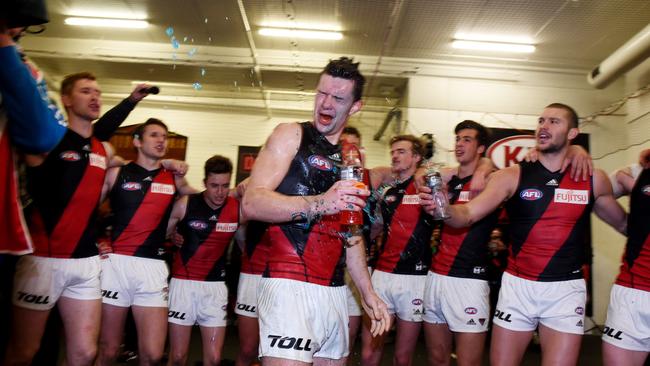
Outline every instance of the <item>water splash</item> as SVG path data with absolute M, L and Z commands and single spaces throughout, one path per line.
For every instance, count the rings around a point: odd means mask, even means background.
M 180 45 L 177 39 L 173 36 L 172 35 L 171 42 L 172 46 L 174 49 L 178 49 L 180 46 Z
M 188 56 L 191 57 L 195 55 L 197 51 L 197 48 L 195 47 L 193 48 L 188 52 Z
M 207 71 L 203 68 L 201 68 L 201 76 L 205 76 L 206 72 Z
M 173 27 L 169 26 L 171 27 L 168 27 L 165 31 L 165 32 L 168 37 L 172 37 L 174 33 L 174 31 Z
M 205 24 L 209 23 L 208 22 L 208 18 L 205 18 L 204 21 Z
M 193 89 L 197 91 L 202 90 L 203 87 L 201 83 L 197 82 L 196 82 L 192 84 Z

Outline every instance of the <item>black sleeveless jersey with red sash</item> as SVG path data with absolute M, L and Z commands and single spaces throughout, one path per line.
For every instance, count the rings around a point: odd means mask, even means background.
M 121 168 L 110 194 L 110 201 L 114 216 L 112 239 L 113 252 L 119 254 L 158 259 L 162 259 L 162 249 L 165 239 L 167 226 L 176 193 L 175 183 L 173 174 L 166 169 L 147 170 L 134 162 L 132 162 Z
M 443 225 L 440 244 L 437 253 L 433 255 L 431 272 L 454 277 L 469 278 L 487 280 L 487 267 L 489 259 L 487 244 L 490 240 L 491 233 L 497 223 L 500 209 L 496 211 L 477 222 L 468 228 L 454 228 L 448 225 Z M 448 183 L 448 191 L 450 195 L 450 203 L 455 205 L 466 204 L 470 199 L 470 187 L 471 175 L 462 179 L 454 175 Z
M 650 291 L 650 168 L 646 168 L 640 174 L 631 193 L 630 200 L 630 209 L 627 230 L 628 238 L 621 268 L 621 271 L 616 281 L 617 284 L 645 291 Z
M 30 219 L 29 226 L 35 249 L 33 255 L 60 258 L 81 258 L 97 255 L 97 234 L 95 225 L 99 203 L 107 166 L 107 154 L 101 142 L 94 137 L 84 138 L 72 130 L 68 130 L 59 144 L 48 155 L 40 166 L 28 168 L 28 190 L 34 201 L 28 215 Z
M 241 258 L 241 272 L 243 273 L 255 275 L 261 275 L 264 271 L 266 264 L 269 248 L 269 238 L 267 230 L 269 225 L 270 224 L 257 221 L 249 221 L 246 226 L 245 245 Z
M 517 190 L 507 202 L 505 206 L 510 222 L 511 245 L 506 272 L 525 279 L 540 281 L 557 281 L 583 278 L 582 266 L 585 262 L 585 257 L 589 219 L 594 200 L 592 179 L 575 183 L 567 173 L 550 172 L 540 162 L 532 163 L 521 162 L 520 167 L 520 175 Z
M 205 201 L 203 193 L 189 195 L 185 216 L 177 225 L 178 232 L 183 236 L 184 241 L 181 247 L 175 254 L 172 267 L 172 278 L 200 281 L 224 281 L 226 276 L 225 266 L 226 262 L 225 253 L 239 225 L 239 201 L 231 197 L 227 198 L 222 206 L 213 210 Z
M 338 215 L 326 215 L 312 222 L 294 222 L 270 225 L 268 231 L 270 246 L 264 277 L 292 279 L 327 286 L 342 286 L 345 261 L 345 253 L 342 241 L 339 235 L 340 227 Z M 324 193 L 339 179 L 341 158 L 340 146 L 331 144 L 323 135 L 318 132 L 311 122 L 304 122 L 299 124 L 302 130 L 302 135 L 300 145 L 286 175 L 275 191 L 290 196 L 309 196 Z
M 419 197 L 412 177 L 388 190 L 384 196 L 384 203 L 382 207 L 382 213 L 384 220 L 384 242 L 377 260 L 376 269 L 387 273 L 414 275 L 426 275 L 429 268 L 432 254 L 431 241 L 434 225 L 432 217 L 424 212 L 419 202 Z

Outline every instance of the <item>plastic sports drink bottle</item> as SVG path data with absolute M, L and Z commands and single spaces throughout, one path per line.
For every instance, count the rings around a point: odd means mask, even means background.
M 343 156 L 341 170 L 341 180 L 348 180 L 355 181 L 355 187 L 362 189 L 366 189 L 366 187 L 362 180 L 363 180 L 363 169 L 358 148 L 353 145 L 347 144 L 343 146 L 342 153 Z M 354 235 L 360 235 L 363 222 L 363 216 L 361 211 L 343 210 L 340 213 L 340 222 L 342 227 L 342 231 L 346 231 Z
M 442 178 L 438 170 L 433 163 L 427 163 L 426 168 L 425 183 L 431 190 L 431 194 L 436 205 L 436 207 L 433 213 L 433 218 L 436 220 L 443 220 L 451 218 L 448 198 L 444 190 Z

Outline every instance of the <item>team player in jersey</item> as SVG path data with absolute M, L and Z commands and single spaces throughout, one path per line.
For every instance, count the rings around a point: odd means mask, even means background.
M 64 324 L 66 343 L 66 357 L 68 365 L 90 365 L 95 359 L 100 322 L 101 300 L 99 277 L 100 266 L 96 244 L 95 220 L 106 169 L 111 165 L 112 149 L 107 143 L 102 143 L 93 136 L 92 122 L 99 117 L 101 98 L 99 87 L 93 75 L 88 73 L 68 75 L 61 84 L 62 101 L 68 116 L 68 130 L 57 146 L 48 154 L 26 156 L 28 183 L 28 190 L 33 200 L 31 211 L 27 215 L 34 245 L 34 254 L 22 257 L 17 265 L 14 283 L 12 336 L 6 355 L 5 364 L 29 364 L 39 347 L 46 321 L 52 308 L 57 304 Z
M 266 263 L 269 248 L 267 230 L 269 224 L 257 221 L 248 221 L 245 226 L 244 241 L 238 241 L 242 252 L 241 261 L 241 268 L 237 292 L 235 311 L 237 315 L 237 323 L 240 346 L 236 362 L 236 366 L 247 366 L 257 359 L 259 344 L 259 332 L 257 291 Z
M 246 218 L 271 223 L 268 230 L 270 247 L 265 270 L 258 292 L 258 313 L 260 325 L 260 354 L 264 365 L 344 365 L 348 354 L 348 316 L 343 274 L 346 262 L 351 276 L 361 293 L 365 310 L 369 313 L 374 333 L 380 334 L 389 328 L 390 319 L 385 307 L 372 288 L 366 267 L 364 246 L 360 244 L 344 250 L 344 241 L 340 236 L 339 212 L 344 209 L 358 211 L 363 208 L 368 191 L 354 187 L 354 181 L 340 181 L 337 164 L 341 164 L 341 151 L 337 141 L 349 117 L 360 110 L 364 79 L 358 70 L 358 65 L 346 58 L 330 61 L 321 74 L 317 88 L 312 122 L 280 124 L 271 134 L 259 155 L 252 170 L 251 179 L 243 199 L 243 211 Z
M 225 281 L 226 250 L 239 227 L 239 201 L 229 196 L 232 165 L 229 159 L 219 155 L 215 155 L 206 161 L 204 168 L 204 184 L 206 189 L 202 192 L 181 197 L 174 205 L 168 227 L 168 233 L 172 233 L 175 228 L 183 238 L 183 244 L 174 256 L 172 267 L 172 278 L 169 285 L 169 310 L 168 317 L 169 325 L 170 365 L 186 365 L 192 328 L 196 322 L 200 327 L 203 349 L 203 365 L 216 365 L 220 363 L 225 334 L 228 296 Z
M 650 225 L 650 170 L 649 148 L 642 153 L 640 163 L 617 171 L 612 182 L 617 195 L 630 194 L 630 207 L 627 230 L 628 238 L 619 275 L 611 291 L 610 299 L 603 337 L 603 361 L 606 366 L 622 365 L 639 366 L 644 364 L 650 350 L 649 329 L 648 321 L 650 313 Z
M 387 305 L 389 313 L 396 318 L 396 337 L 393 364 L 398 365 L 410 365 L 422 322 L 424 288 L 431 257 L 431 238 L 433 230 L 433 218 L 421 208 L 415 185 L 414 174 L 424 157 L 424 147 L 422 141 L 413 135 L 398 135 L 390 140 L 392 170 L 398 181 L 385 193 L 381 206 L 383 221 L 383 244 L 379 251 L 377 262 L 372 275 L 372 283 L 378 294 Z M 362 364 L 367 365 L 378 365 L 381 360 L 384 342 L 382 337 L 372 338 L 367 327 L 362 328 Z
M 546 107 L 539 118 L 536 133 L 536 147 L 539 152 L 539 160 L 534 163 L 524 163 L 503 169 L 493 174 L 483 192 L 465 205 L 451 205 L 451 217 L 444 224 L 454 227 L 468 227 L 491 213 L 506 200 L 505 207 L 510 221 L 511 245 L 507 268 L 504 274 L 494 318 L 490 356 L 492 365 L 519 365 L 535 328 L 539 330 L 543 363 L 557 365 L 573 365 L 577 362 L 583 331 L 586 290 L 581 268 L 584 261 L 585 233 L 591 210 L 620 232 L 625 232 L 626 214 L 614 198 L 608 179 L 602 171 L 596 169 L 591 180 L 575 182 L 568 173 L 559 173 L 570 143 L 578 134 L 578 116 L 571 107 L 557 102 Z M 421 187 L 421 202 L 430 213 L 435 207 L 428 188 Z
M 487 279 L 488 251 L 487 245 L 498 218 L 496 211 L 468 228 L 454 228 L 443 224 L 441 235 L 441 241 L 432 259 L 430 271 L 427 276 L 424 299 L 424 327 L 429 361 L 430 365 L 449 365 L 451 361 L 452 343 L 456 344 L 457 364 L 462 365 L 480 365 L 489 323 L 490 308 L 489 301 L 489 287 Z M 450 197 L 450 204 L 463 205 L 470 200 L 470 182 L 481 157 L 487 148 L 488 130 L 482 125 L 472 120 L 465 120 L 455 126 L 456 141 L 454 153 L 459 166 L 454 168 L 442 168 L 441 173 Z
M 117 357 L 129 306 L 132 310 L 138 334 L 138 354 L 141 365 L 158 364 L 162 358 L 167 330 L 168 303 L 167 266 L 162 257 L 167 226 L 174 201 L 178 194 L 183 195 L 195 192 L 181 175 L 173 172 L 178 170 L 175 161 L 163 160 L 167 147 L 167 126 L 159 119 L 151 118 L 135 129 L 133 143 L 138 153 L 136 161 L 108 171 L 103 193 L 109 197 L 114 217 L 112 236 L 112 253 L 101 261 L 102 271 L 101 281 L 102 297 L 102 326 L 100 336 L 100 346 L 97 364 L 102 365 L 111 364 Z

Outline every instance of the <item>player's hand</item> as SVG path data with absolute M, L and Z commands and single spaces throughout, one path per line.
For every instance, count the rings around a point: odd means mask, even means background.
M 238 199 L 242 199 L 246 190 L 248 183 L 251 180 L 247 178 L 248 179 L 245 179 L 236 186 L 235 193 L 235 197 Z
M 181 247 L 184 243 L 184 239 L 182 235 L 180 234 L 175 230 L 172 234 L 170 238 L 169 238 L 172 244 L 178 247 Z
M 425 178 L 425 177 L 427 173 L 427 169 L 422 166 L 421 166 L 416 169 L 413 176 L 414 178 L 413 180 L 416 190 L 421 186 L 422 186 L 426 185 Z
M 386 304 L 378 297 L 374 291 L 362 297 L 362 306 L 370 319 L 371 325 L 370 331 L 373 337 L 379 336 L 389 331 L 391 326 L 391 317 L 388 311 Z
M 571 166 L 570 177 L 575 181 L 586 181 L 593 173 L 593 162 L 588 152 L 580 146 L 576 145 L 571 145 L 564 160 L 560 171 L 564 172 L 568 166 Z
M 650 149 L 645 149 L 640 153 L 639 160 L 639 164 L 645 169 L 646 169 L 650 168 Z
M 337 182 L 333 185 L 323 194 L 316 196 L 310 207 L 311 214 L 326 215 L 335 214 L 343 210 L 354 211 L 361 211 L 365 205 L 365 199 L 370 193 L 363 183 L 351 180 L 342 180 Z
M 142 83 L 135 86 L 135 87 L 129 96 L 129 100 L 134 103 L 137 103 L 150 94 L 144 91 L 145 90 L 152 86 L 145 83 Z
M 420 204 L 425 212 L 430 215 L 433 215 L 435 211 L 437 206 L 435 201 L 433 198 L 431 188 L 425 185 L 418 188 L 418 193 L 420 200 Z
M 104 259 L 108 258 L 108 254 L 113 253 L 112 246 L 109 241 L 101 241 L 97 244 L 98 248 L 99 254 L 100 259 Z
M 487 175 L 481 173 L 475 172 L 470 182 L 470 198 L 472 198 L 476 196 L 485 189 L 485 187 L 487 183 Z
M 530 148 L 524 157 L 524 160 L 527 162 L 535 162 L 538 160 L 539 154 L 538 150 L 535 148 Z
M 184 177 L 187 173 L 189 169 L 189 165 L 185 162 L 180 160 L 172 159 L 164 159 L 161 163 L 164 169 L 171 171 L 175 175 L 180 177 Z

